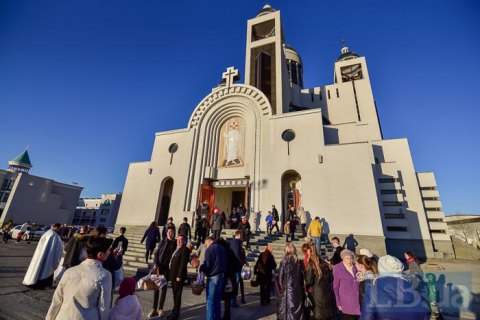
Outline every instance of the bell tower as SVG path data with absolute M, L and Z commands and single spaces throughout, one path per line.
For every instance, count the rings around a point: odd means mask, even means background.
M 284 37 L 281 24 L 280 12 L 266 4 L 258 14 L 247 22 L 246 60 L 245 69 L 245 83 L 254 86 L 263 92 L 267 97 L 272 107 L 272 114 L 280 114 L 288 111 L 289 87 L 283 44 L 284 42 Z

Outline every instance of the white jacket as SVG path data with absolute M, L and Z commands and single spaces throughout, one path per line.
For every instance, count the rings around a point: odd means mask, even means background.
M 92 320 L 107 320 L 110 306 L 112 281 L 110 272 L 103 268 L 101 262 L 93 259 L 85 259 L 80 265 L 67 269 L 61 279 L 53 296 L 51 305 L 46 316 L 46 320 L 81 320 L 85 319 Z
M 114 306 L 110 311 L 109 320 L 142 320 L 143 316 L 142 312 L 142 308 L 137 296 L 135 295 L 128 295 L 118 300 Z

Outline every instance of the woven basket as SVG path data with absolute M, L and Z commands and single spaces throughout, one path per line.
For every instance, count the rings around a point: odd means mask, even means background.
M 150 290 L 159 290 L 159 286 L 152 280 L 151 279 L 147 279 L 143 282 L 142 286 L 143 290 L 147 291 Z M 149 272 L 148 275 L 149 276 L 155 273 L 158 275 L 159 275 L 159 270 L 157 269 L 152 268 Z
M 250 282 L 251 286 L 254 287 L 258 287 L 259 285 L 256 279 L 256 277 L 255 277 L 251 279 Z
M 149 279 L 148 279 L 143 282 L 143 290 L 147 291 L 150 290 L 159 290 L 159 286 L 156 283 Z
M 200 262 L 199 258 L 196 257 L 192 258 L 192 259 L 190 263 L 193 268 L 198 268 L 200 264 Z
M 201 295 L 204 288 L 204 287 L 203 283 L 198 284 L 196 283 L 192 283 L 192 293 L 195 295 Z

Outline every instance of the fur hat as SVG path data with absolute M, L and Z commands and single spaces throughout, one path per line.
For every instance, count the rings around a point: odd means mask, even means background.
M 380 257 L 380 258 L 378 262 L 378 269 L 380 273 L 400 273 L 403 271 L 404 267 L 401 261 L 399 260 L 395 257 L 388 255 Z
M 120 299 L 124 297 L 129 295 L 133 295 L 135 291 L 136 283 L 135 279 L 132 277 L 126 277 L 128 278 L 124 278 L 124 279 L 121 283 L 118 290 L 119 296 Z
M 368 249 L 367 248 L 364 248 L 360 249 L 359 253 L 360 255 L 364 255 L 368 257 L 368 258 L 372 258 L 373 256 L 372 252 Z

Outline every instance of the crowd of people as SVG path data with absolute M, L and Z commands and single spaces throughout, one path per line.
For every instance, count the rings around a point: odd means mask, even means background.
M 302 246 L 303 260 L 298 257 L 297 248 L 293 242 L 295 232 L 287 231 L 283 258 L 278 266 L 273 255 L 274 248 L 271 244 L 267 245 L 254 264 L 252 282 L 259 286 L 261 306 L 270 304 L 273 290 L 277 297 L 277 319 L 285 319 L 428 319 L 430 311 L 423 283 L 423 274 L 413 252 L 405 252 L 409 273 L 405 272 L 403 264 L 397 258 L 388 255 L 379 258 L 364 248 L 357 254 L 341 245 L 337 236 L 331 239 L 333 254 L 328 260 L 322 253 L 322 225 L 316 216 L 307 227 L 294 209 L 290 207 L 285 224 L 298 225 L 305 242 Z M 46 319 L 142 319 L 142 310 L 135 292 L 136 279 L 126 278 L 120 273 L 124 254 L 128 248 L 128 240 L 125 236 L 126 229 L 121 227 L 119 236 L 113 240 L 106 237 L 107 231 L 105 227 L 97 227 L 91 230 L 85 225 L 65 243 L 61 236 L 62 225 L 56 223 L 41 238 L 25 276 L 23 284 L 35 289 L 57 286 Z M 246 215 L 237 210 L 239 220 L 227 219 L 236 227 L 235 236 L 227 241 L 220 235 L 226 221 L 223 214 L 216 207 L 207 222 L 206 208 L 200 208 L 193 239 L 187 217 L 177 228 L 170 216 L 161 232 L 156 222 L 152 222 L 145 232 L 141 242 L 146 244 L 145 262 L 152 258 L 150 273 L 162 278 L 164 282 L 153 290 L 153 302 L 148 318 L 165 316 L 164 307 L 170 282 L 174 306 L 166 319 L 181 319 L 181 311 L 183 287 L 187 279 L 187 263 L 197 268 L 200 279 L 206 280 L 206 319 L 231 319 L 231 308 L 239 307 L 238 297 L 245 304 L 244 279 L 248 279 L 246 251 L 249 246 L 250 227 Z M 273 228 L 279 224 L 278 212 L 274 206 L 267 216 L 267 234 L 272 234 Z M 114 292 L 117 287 L 119 296 L 113 303 Z

